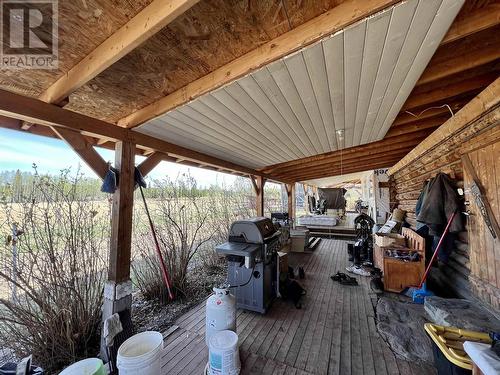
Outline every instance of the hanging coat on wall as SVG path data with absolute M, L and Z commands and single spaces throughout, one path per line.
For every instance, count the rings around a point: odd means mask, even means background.
M 459 195 L 454 182 L 446 173 L 439 173 L 435 178 L 431 179 L 424 190 L 424 194 L 419 212 L 417 217 L 417 221 L 426 224 L 429 228 L 430 235 L 441 235 L 446 225 L 448 220 L 454 212 L 461 213 L 463 203 Z M 457 214 L 454 219 L 449 229 L 450 233 L 456 233 L 464 230 L 464 222 L 461 214 Z

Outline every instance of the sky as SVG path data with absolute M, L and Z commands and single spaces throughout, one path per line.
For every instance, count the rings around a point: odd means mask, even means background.
M 47 137 L 44 137 L 7 129 L 0 129 L 0 171 L 18 170 L 32 172 L 32 164 L 36 163 L 39 173 L 59 174 L 62 169 L 70 168 L 74 171 L 80 167 L 85 176 L 97 178 L 97 176 L 69 146 L 63 141 Z M 162 179 L 168 177 L 174 179 L 181 173 L 190 173 L 197 181 L 199 186 L 208 186 L 216 184 L 232 184 L 236 178 L 236 176 L 208 170 L 186 166 L 169 162 L 161 162 L 148 176 L 153 179 Z M 113 151 L 96 147 L 97 152 L 107 161 L 114 161 Z M 140 163 L 145 157 L 136 157 L 136 164 Z

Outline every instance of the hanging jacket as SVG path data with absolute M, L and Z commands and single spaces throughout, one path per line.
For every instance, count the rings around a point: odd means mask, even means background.
M 421 192 L 418 198 L 416 205 L 415 212 L 417 218 L 419 216 L 424 201 L 428 191 L 429 181 L 425 181 Z M 421 222 L 417 221 L 416 226 L 417 231 L 426 226 L 426 224 Z
M 453 233 L 464 230 L 463 216 L 459 213 L 462 211 L 462 203 L 454 182 L 446 173 L 438 173 L 435 178 L 429 181 L 420 209 L 420 211 L 417 217 L 417 221 L 426 224 L 429 228 L 430 235 L 441 235 L 446 225 L 448 220 L 454 212 L 458 212 L 450 226 L 449 231 Z

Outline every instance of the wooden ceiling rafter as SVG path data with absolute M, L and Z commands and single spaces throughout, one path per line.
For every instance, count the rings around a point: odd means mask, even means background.
M 301 181 L 319 178 L 324 175 L 331 176 L 335 176 L 328 173 L 335 172 L 342 172 L 339 174 L 346 174 L 346 171 L 355 172 L 361 172 L 369 170 L 368 166 L 375 164 L 379 165 L 381 163 L 391 166 L 391 164 L 385 164 L 385 163 L 400 161 L 411 148 L 407 148 L 398 153 L 393 153 L 388 155 L 366 158 L 361 158 L 356 161 L 351 161 L 322 166 L 323 167 L 315 167 L 299 173 L 294 173 L 290 175 L 286 175 L 288 180 Z
M 103 180 L 109 168 L 108 163 L 99 155 L 90 142 L 80 133 L 76 131 L 61 127 L 52 127 L 52 130 L 75 151 L 94 172 Z
M 442 54 L 439 48 L 434 56 L 418 81 L 416 87 L 449 77 L 468 70 L 477 68 L 481 66 L 498 60 L 500 56 L 499 46 L 500 42 L 496 41 L 498 38 L 494 38 L 495 43 L 485 43 L 476 47 L 463 51 L 463 54 L 457 54 L 453 48 L 448 48 L 454 44 L 444 45 L 448 49 Z
M 386 161 L 394 159 L 400 160 L 411 150 L 415 147 L 415 144 L 409 146 L 403 147 L 403 146 L 388 153 L 381 152 L 365 156 L 361 156 L 355 159 L 331 161 L 327 163 L 313 165 L 308 167 L 298 169 L 281 174 L 276 174 L 278 177 L 294 181 L 301 181 L 318 178 L 324 174 L 333 171 L 340 171 L 345 174 L 347 170 L 357 169 L 353 172 L 358 172 L 367 171 L 366 166 L 373 162 Z
M 322 178 L 365 171 L 382 168 L 389 168 L 397 163 L 404 156 L 398 155 L 392 159 L 384 160 L 378 160 L 360 165 L 360 164 L 353 166 L 328 170 L 329 169 L 324 170 L 324 171 L 312 173 L 308 175 L 303 175 L 294 181 L 297 182 L 304 180 L 309 180 Z
M 454 98 L 447 101 L 447 106 L 427 106 L 423 109 L 418 108 L 415 115 L 413 112 L 411 114 L 405 111 L 401 112 L 400 113 L 392 124 L 391 129 L 411 123 L 418 121 L 422 121 L 436 117 L 445 116 L 451 117 L 452 113 L 450 112 L 450 108 L 453 113 L 457 112 L 474 96 L 468 97 L 464 97 L 460 96 L 459 98 Z
M 51 103 L 59 103 L 85 84 L 158 32 L 180 15 L 196 4 L 200 0 L 154 0 L 108 38 L 63 75 L 40 95 L 38 99 Z
M 282 171 L 276 171 L 274 175 L 285 178 L 295 178 L 308 173 L 312 170 L 330 168 L 342 165 L 348 165 L 351 163 L 355 163 L 362 164 L 362 160 L 379 157 L 384 157 L 389 154 L 395 153 L 399 154 L 410 151 L 417 144 L 419 139 L 414 140 L 416 141 L 406 141 L 395 145 L 388 150 L 373 150 L 361 152 L 355 156 L 351 156 L 351 158 L 345 159 L 341 155 L 320 161 L 315 162 L 291 169 Z
M 470 35 L 495 26 L 500 24 L 500 3 L 492 3 L 475 10 L 466 15 L 468 17 L 460 17 L 460 14 L 450 28 L 441 42 L 441 46 L 463 38 Z
M 452 137 L 481 116 L 490 111 L 492 111 L 500 105 L 500 78 L 498 78 L 472 100 L 461 110 L 457 113 L 422 142 L 399 162 L 389 170 L 389 175 L 396 173 L 408 165 L 413 161 L 424 155 L 441 143 L 444 142 Z
M 391 127 L 387 133 L 384 139 L 388 139 L 389 138 L 406 134 L 418 132 L 426 129 L 430 132 L 438 127 L 448 120 L 451 114 L 445 114 L 428 118 L 399 126 Z
M 415 146 L 421 140 L 430 134 L 433 130 L 425 129 L 420 129 L 415 132 L 410 132 L 393 136 L 379 141 L 363 145 L 326 153 L 282 163 L 277 164 L 260 169 L 262 172 L 276 175 L 299 168 L 307 167 L 313 165 L 319 165 L 327 163 L 332 160 L 348 160 L 352 158 L 356 158 L 362 156 L 367 156 L 380 151 L 388 152 L 403 145 L 407 146 L 411 145 Z
M 474 76 L 458 82 L 450 84 L 445 84 L 440 87 L 427 90 L 425 86 L 417 87 L 401 109 L 402 112 L 411 111 L 418 107 L 431 106 L 437 103 L 449 100 L 460 95 L 465 95 L 472 92 L 474 95 L 482 89 L 487 86 L 499 75 L 496 71 L 478 76 Z

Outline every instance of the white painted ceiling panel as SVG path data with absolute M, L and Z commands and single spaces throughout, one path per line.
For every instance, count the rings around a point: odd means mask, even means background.
M 334 150 L 338 148 L 335 132 L 331 132 L 331 125 L 334 122 L 329 89 L 327 80 L 325 80 L 327 73 L 322 43 L 318 43 L 310 48 L 303 51 L 304 58 L 315 96 L 318 105 L 322 123 L 325 130 L 328 141 L 329 148 Z
M 383 138 L 402 107 L 425 68 L 431 59 L 440 42 L 444 37 L 449 27 L 459 12 L 464 2 L 463 0 L 444 0 L 441 5 L 428 31 L 424 41 L 420 46 L 419 50 L 407 75 L 406 79 L 401 87 L 401 95 L 397 96 L 392 103 L 391 109 L 386 117 L 385 123 L 380 129 L 379 134 L 379 138 Z M 426 4 L 428 2 L 420 0 Z
M 290 55 L 140 126 L 138 130 L 156 137 L 246 166 L 256 168 L 376 141 L 382 140 L 465 0 L 408 0 L 385 10 L 298 52 Z
M 415 9 L 418 3 L 417 1 L 409 1 L 394 8 L 391 16 L 389 28 L 385 38 L 384 47 L 378 69 L 367 116 L 364 122 L 365 123 L 363 136 L 360 143 L 368 143 L 377 139 L 377 134 L 373 130 L 373 125 L 384 97 L 388 85 L 393 72 L 408 31 Z
M 344 86 L 344 43 L 343 41 L 344 33 L 340 31 L 322 42 L 327 70 L 327 75 L 332 105 L 332 109 L 334 120 L 333 128 L 336 132 L 345 130 L 345 109 Z M 340 144 L 339 149 L 345 146 Z
M 412 66 L 420 48 L 431 26 L 439 7 L 442 3 L 438 1 L 420 1 L 416 9 L 402 49 L 400 53 L 389 83 L 384 94 L 384 100 L 380 107 L 376 117 L 373 129 L 380 129 L 383 123 L 407 76 L 409 71 Z
M 367 20 L 365 20 L 356 27 L 352 27 L 345 30 L 344 35 L 344 70 L 345 78 L 344 82 L 345 108 L 345 128 L 350 132 L 346 135 L 345 142 L 345 147 L 351 147 L 357 143 L 355 127 L 356 123 L 355 124 L 362 65 L 363 63 L 366 29 Z
M 391 19 L 392 11 L 385 12 L 369 19 L 367 25 L 365 43 L 365 54 L 360 77 L 360 81 L 355 120 L 354 139 L 367 139 L 369 126 L 365 127 L 367 115 L 373 92 L 381 58 L 384 47 L 385 37 L 388 31 L 389 25 Z

